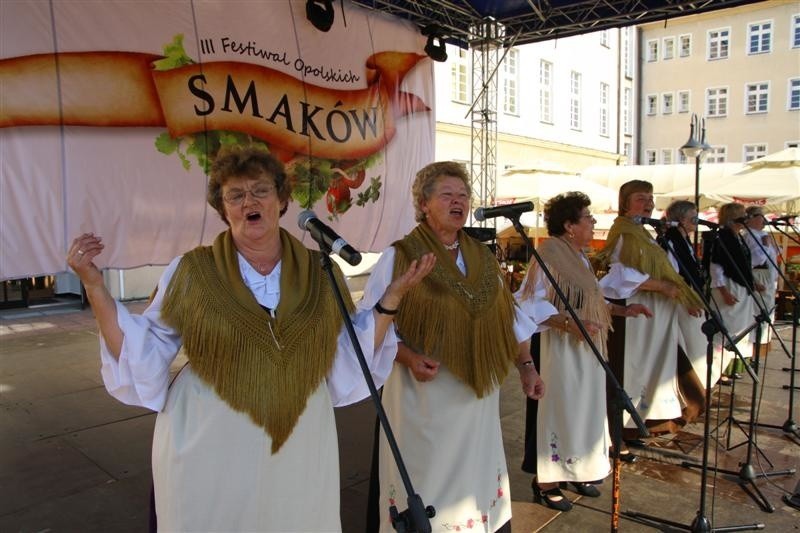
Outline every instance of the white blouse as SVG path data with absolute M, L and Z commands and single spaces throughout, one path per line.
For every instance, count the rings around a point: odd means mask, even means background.
M 117 301 L 117 321 L 124 334 L 119 360 L 115 359 L 101 336 L 101 372 L 107 391 L 123 403 L 145 407 L 155 411 L 163 410 L 169 386 L 169 370 L 183 343 L 178 333 L 160 319 L 164 294 L 181 258 L 177 257 L 167 266 L 159 282 L 159 289 L 154 299 L 141 315 L 132 314 Z M 347 331 L 344 325 L 340 332 L 334 361 L 326 381 L 334 407 L 355 403 L 370 394 Z M 351 318 L 360 344 L 377 387 L 383 385 L 391 370 L 396 352 L 397 338 L 392 328 L 388 330 L 381 346 L 373 347 L 375 325 L 371 307 L 357 311 Z M 280 300 L 280 262 L 267 276 L 259 275 L 239 253 L 239 266 L 245 284 L 251 291 L 259 304 L 275 311 Z

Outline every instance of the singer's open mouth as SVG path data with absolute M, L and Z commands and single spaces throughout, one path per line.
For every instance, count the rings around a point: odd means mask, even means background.
M 258 212 L 252 212 L 246 214 L 246 219 L 249 221 L 257 221 L 261 219 L 261 214 Z
M 460 208 L 455 208 L 450 210 L 450 214 L 452 215 L 461 216 L 463 215 L 463 210 Z

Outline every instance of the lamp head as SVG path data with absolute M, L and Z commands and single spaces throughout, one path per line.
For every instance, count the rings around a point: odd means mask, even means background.
M 440 62 L 445 62 L 447 59 L 447 54 L 444 40 L 445 36 L 442 28 L 434 24 L 430 24 L 421 29 L 422 35 L 428 36 L 424 51 L 429 57 L 435 61 Z

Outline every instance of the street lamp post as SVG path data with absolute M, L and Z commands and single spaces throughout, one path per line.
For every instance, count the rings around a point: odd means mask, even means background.
M 693 112 L 690 124 L 690 135 L 688 140 L 680 149 L 686 158 L 695 158 L 695 190 L 694 201 L 698 214 L 700 211 L 700 168 L 701 160 L 712 147 L 706 141 L 705 118 L 701 119 Z M 695 230 L 694 239 L 694 246 L 696 251 L 698 240 L 698 232 Z M 699 136 L 699 141 L 696 136 Z

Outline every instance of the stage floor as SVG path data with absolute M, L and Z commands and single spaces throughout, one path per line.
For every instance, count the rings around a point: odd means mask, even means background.
M 150 477 L 150 443 L 155 416 L 152 412 L 119 404 L 104 391 L 99 374 L 98 342 L 91 311 L 72 308 L 0 311 L 0 531 L 142 532 L 146 530 Z M 637 463 L 623 465 L 621 477 L 621 511 L 637 511 L 684 524 L 691 523 L 699 507 L 700 471 L 679 466 L 684 459 L 701 457 L 702 424 L 691 424 L 675 437 L 653 439 Z M 524 401 L 515 375 L 502 386 L 501 411 L 514 510 L 513 532 L 609 531 L 611 479 L 601 485 L 601 498 L 578 498 L 572 511 L 560 514 L 531 502 L 530 477 L 520 470 L 524 432 Z M 783 503 L 782 495 L 796 491 L 798 474 L 754 481 L 776 511 L 765 513 L 731 475 L 709 474 L 706 515 L 718 527 L 760 523 L 772 531 L 791 531 L 800 528 L 800 512 Z M 341 455 L 342 519 L 344 532 L 364 532 L 366 497 L 375 409 L 368 401 L 337 411 Z M 766 361 L 758 421 L 781 426 L 788 419 L 789 373 L 781 370 L 791 362 L 774 341 Z M 760 453 L 753 452 L 751 462 L 756 471 L 795 468 L 800 464 L 800 441 L 776 429 L 759 428 L 756 433 Z M 727 452 L 727 433 L 733 446 L 746 439 L 738 424 L 722 425 L 717 434 L 722 441 L 711 446 L 711 462 L 736 472 L 748 449 L 745 444 Z M 747 377 L 736 384 L 734 418 L 745 423 L 749 417 L 751 384 Z M 727 418 L 731 390 L 715 390 L 713 420 Z M 651 531 L 655 529 L 622 516 L 620 531 Z M 792 328 L 782 326 L 782 336 L 789 341 Z M 127 304 L 135 311 L 142 309 L 142 302 Z M 800 394 L 794 391 L 795 403 L 800 402 Z M 795 404 L 794 421 L 800 410 Z

